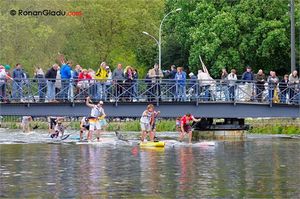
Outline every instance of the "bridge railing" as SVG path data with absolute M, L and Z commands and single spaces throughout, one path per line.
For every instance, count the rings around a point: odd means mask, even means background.
M 210 101 L 219 102 L 241 102 L 274 103 L 285 103 L 300 104 L 300 88 L 299 84 L 288 85 L 288 86 L 268 84 L 260 84 L 254 81 L 243 81 L 239 80 L 235 81 L 221 80 L 193 80 L 179 81 L 167 79 L 149 79 L 127 80 L 100 80 L 88 79 L 84 80 L 44 79 L 13 79 L 0 83 L 0 99 L 2 103 L 8 102 L 12 103 L 29 102 L 34 102 L 47 103 L 59 101 L 60 102 L 83 102 L 88 95 L 94 101 L 102 100 L 106 102 L 154 102 L 158 104 L 161 102 L 186 102 L 188 101 L 197 103 Z

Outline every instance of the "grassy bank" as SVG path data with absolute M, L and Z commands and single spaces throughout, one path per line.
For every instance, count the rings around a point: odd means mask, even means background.
M 285 119 L 282 118 L 278 119 L 249 119 L 245 122 L 251 126 L 251 128 L 248 133 L 268 134 L 289 134 L 287 135 L 296 134 L 300 134 L 300 118 L 296 119 Z
M 252 127 L 249 131 L 249 133 L 267 134 L 286 134 L 290 135 L 295 134 L 300 134 L 300 128 L 298 126 L 294 125 L 290 126 L 276 125 L 268 125 L 270 126 L 266 126 Z
M 289 134 L 287 135 L 296 134 L 300 134 L 300 119 L 246 119 L 246 123 L 250 125 L 249 133 L 268 134 Z M 108 123 L 106 130 L 109 131 L 140 131 L 140 127 L 139 120 L 135 120 L 131 121 L 126 121 L 118 122 L 112 121 Z M 159 120 L 157 123 L 157 132 L 175 131 L 175 120 Z M 13 121 L 6 121 L 2 122 L 2 127 L 12 129 L 20 129 L 20 122 L 15 120 Z M 45 121 L 33 121 L 31 124 L 32 127 L 36 126 L 40 129 L 48 129 L 48 123 Z M 68 129 L 79 130 L 79 121 L 69 121 L 64 123 L 69 126 Z
M 139 120 L 133 120 L 135 121 L 117 122 L 109 122 L 107 127 L 106 130 L 109 131 L 140 131 L 140 125 Z M 159 121 L 158 121 L 156 126 L 158 132 L 175 131 L 175 121 L 173 120 L 161 120 Z M 7 122 L 2 122 L 2 123 L 1 127 L 5 128 L 14 129 L 20 129 L 21 127 L 20 122 L 11 122 L 5 121 Z M 48 129 L 48 123 L 44 121 L 34 121 L 32 122 L 31 123 L 31 128 L 37 126 L 39 130 L 40 129 Z M 78 130 L 79 128 L 79 122 L 77 121 L 72 121 L 70 122 L 65 122 L 65 125 L 69 125 L 68 129 Z

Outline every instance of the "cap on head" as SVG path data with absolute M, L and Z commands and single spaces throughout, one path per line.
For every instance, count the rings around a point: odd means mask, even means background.
M 103 105 L 105 103 L 103 101 L 99 101 L 99 103 L 97 104 Z
M 190 77 L 195 75 L 194 74 L 192 71 L 190 74 L 189 72 L 189 75 Z

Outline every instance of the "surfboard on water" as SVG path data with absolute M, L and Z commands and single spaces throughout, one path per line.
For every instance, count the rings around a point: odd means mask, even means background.
M 141 147 L 164 147 L 165 146 L 165 142 L 161 141 L 155 142 L 149 141 L 147 142 L 140 142 L 139 145 Z
M 37 133 L 35 131 L 32 131 L 28 132 L 21 132 L 22 135 L 31 135 Z
M 214 147 L 216 144 L 216 142 L 212 141 L 201 141 L 199 142 L 191 144 L 194 146 L 207 147 Z
M 70 134 L 67 134 L 62 137 L 60 137 L 60 136 L 56 138 L 52 138 L 50 137 L 48 138 L 51 142 L 58 143 L 63 141 L 67 139 L 68 137 L 69 139 Z
M 118 141 L 114 138 L 100 138 L 100 141 L 95 140 L 91 141 L 79 141 L 75 143 L 78 144 L 84 144 L 99 145 L 105 145 L 103 144 L 110 145 L 115 145 L 117 142 Z

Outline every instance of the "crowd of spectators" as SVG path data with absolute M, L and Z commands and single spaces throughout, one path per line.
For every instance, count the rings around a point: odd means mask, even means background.
M 92 69 L 85 69 L 78 64 L 74 66 L 72 61 L 62 62 L 61 66 L 53 64 L 45 73 L 41 67 L 36 67 L 33 78 L 29 79 L 29 74 L 24 71 L 21 64 L 17 63 L 12 71 L 9 65 L 0 65 L 0 102 L 33 100 L 43 102 L 53 102 L 60 101 L 64 102 L 85 99 L 86 96 L 90 96 L 94 100 L 98 100 L 111 101 L 115 100 L 126 101 L 135 101 L 144 100 L 151 101 L 160 100 L 164 97 L 169 101 L 189 101 L 193 100 L 210 101 L 214 100 L 231 101 L 235 101 L 237 96 L 245 101 L 293 103 L 299 103 L 300 99 L 300 90 L 298 73 L 295 69 L 291 74 L 287 74 L 281 79 L 278 78 L 275 71 L 270 71 L 268 77 L 261 68 L 255 75 L 252 71 L 251 67 L 248 67 L 239 79 L 234 68 L 228 74 L 225 68 L 220 71 L 220 75 L 218 79 L 213 79 L 206 68 L 200 69 L 196 76 L 192 71 L 187 75 L 183 67 L 176 67 L 172 65 L 169 70 L 162 71 L 156 63 L 147 73 L 146 77 L 139 77 L 137 69 L 131 66 L 123 67 L 121 63 L 117 64 L 113 72 L 106 62 L 102 62 L 96 71 Z

